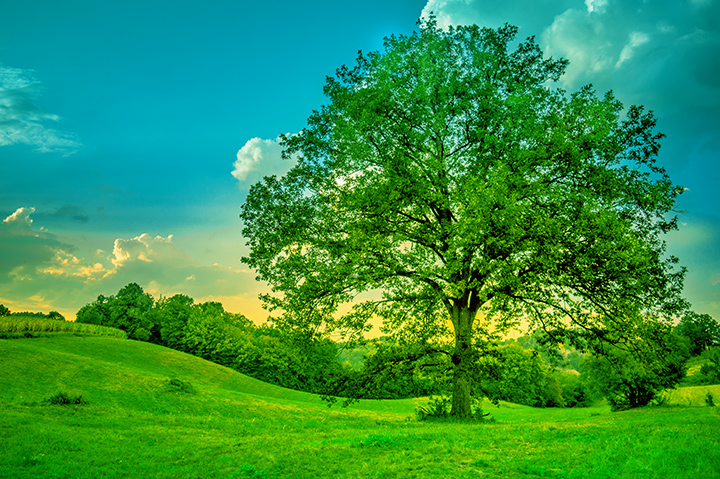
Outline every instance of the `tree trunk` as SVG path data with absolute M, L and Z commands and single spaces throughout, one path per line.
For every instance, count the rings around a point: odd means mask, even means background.
M 455 331 L 455 349 L 452 357 L 453 367 L 453 387 L 451 415 L 455 417 L 466 418 L 472 414 L 471 407 L 471 391 L 473 351 L 472 338 L 472 323 L 473 315 L 467 307 L 453 309 L 453 323 Z

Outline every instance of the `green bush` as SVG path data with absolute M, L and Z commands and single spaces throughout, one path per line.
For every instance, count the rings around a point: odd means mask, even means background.
M 173 378 L 165 381 L 165 387 L 166 391 L 171 392 L 178 392 L 188 394 L 197 394 L 197 392 L 190 382 L 181 380 L 177 378 Z
M 80 394 L 76 395 L 73 395 L 63 391 L 60 391 L 46 400 L 52 405 L 84 405 L 88 403 L 86 399 Z
M 430 395 L 428 404 L 424 406 L 418 406 L 415 411 L 417 419 L 421 421 L 434 420 L 449 420 L 453 419 L 451 415 L 451 399 L 445 396 L 431 397 Z M 489 413 L 483 413 L 480 399 L 473 398 L 473 402 L 471 406 L 471 413 L 470 420 L 479 421 L 485 421 Z

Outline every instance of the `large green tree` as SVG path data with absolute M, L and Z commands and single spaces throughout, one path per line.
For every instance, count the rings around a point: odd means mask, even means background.
M 603 336 L 609 330 L 622 332 L 617 337 L 635 336 L 638 321 L 675 313 L 685 305 L 680 296 L 684 271 L 665 255 L 662 234 L 676 227 L 676 220 L 668 215 L 680 190 L 656 163 L 660 138 L 653 115 L 641 107 L 625 107 L 609 93 L 599 98 L 590 86 L 570 94 L 553 86 L 565 70 L 567 61 L 545 58 L 532 38 L 516 44 L 516 28 L 508 25 L 495 29 L 464 26 L 442 30 L 431 17 L 411 35 L 386 37 L 383 51 L 359 54 L 355 67 L 340 67 L 323 88 L 329 102 L 313 113 L 300 134 L 283 137 L 284 156 L 298 162 L 283 178 L 267 177 L 252 187 L 240 214 L 251 253 L 244 259 L 273 290 L 263 298 L 276 311 L 275 324 L 311 335 L 340 330 L 351 336 L 366 331 L 374 318 L 383 318 L 385 332 L 431 341 L 434 334 L 449 333 L 452 346 L 447 352 L 453 366 L 452 414 L 461 417 L 470 415 L 473 368 L 477 358 L 475 343 L 518 322 L 562 334 Z

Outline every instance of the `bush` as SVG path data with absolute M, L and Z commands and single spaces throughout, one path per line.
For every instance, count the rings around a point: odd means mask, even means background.
M 165 388 L 167 392 L 178 392 L 188 394 L 197 394 L 197 392 L 190 382 L 181 380 L 177 378 L 173 378 L 165 381 Z
M 416 418 L 421 421 L 434 420 L 448 420 L 452 419 L 451 412 L 451 399 L 447 397 L 443 396 L 434 397 L 430 396 L 428 405 L 416 407 Z M 484 421 L 490 413 L 483 413 L 481 405 L 481 400 L 474 398 L 471 408 L 472 414 L 469 420 Z
M 597 395 L 606 397 L 614 411 L 646 406 L 656 400 L 664 390 L 674 388 L 685 373 L 686 350 L 676 334 L 655 339 L 659 342 L 654 344 L 649 341 L 637 344 L 633 353 L 619 347 L 607 346 L 604 351 L 588 355 L 582 365 L 583 375 L 586 382 Z
M 84 405 L 88 403 L 85 398 L 83 398 L 81 394 L 73 395 L 63 391 L 59 391 L 59 392 L 52 396 L 47 400 L 50 404 L 57 405 Z

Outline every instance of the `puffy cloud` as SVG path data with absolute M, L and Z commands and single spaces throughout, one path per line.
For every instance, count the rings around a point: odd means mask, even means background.
M 600 11 L 606 7 L 608 2 L 607 0 L 585 0 L 585 4 L 587 8 L 588 13 L 591 13 L 596 11 Z
M 279 138 L 274 140 L 264 140 L 256 137 L 249 140 L 246 143 L 237 153 L 237 157 L 232 174 L 242 185 L 251 185 L 260 179 L 265 176 L 274 174 L 280 176 L 286 173 L 293 165 L 293 161 L 286 161 L 282 159 L 282 148 L 279 143 Z
M 56 236 L 49 233 L 41 228 L 37 229 L 33 228 L 33 221 L 31 216 L 36 210 L 32 207 L 22 207 L 6 217 L 0 225 L 0 282 L 9 281 L 14 276 L 23 276 L 26 271 L 33 269 L 52 260 L 57 250 L 70 247 L 60 242 Z
M 172 239 L 172 234 L 165 238 L 160 236 L 152 237 L 146 233 L 129 240 L 119 238 L 115 240 L 113 250 L 112 264 L 117 268 L 124 266 L 129 262 L 136 260 L 149 263 L 159 259 L 167 259 L 169 258 L 176 259 L 177 253 L 171 245 Z
M 4 219 L 3 223 L 11 225 L 18 224 L 24 226 L 28 226 L 32 225 L 32 220 L 29 216 L 35 212 L 35 207 L 19 207 L 15 212 Z
M 54 257 L 47 266 L 38 268 L 38 272 L 48 275 L 52 275 L 62 277 L 73 277 L 88 281 L 98 280 L 106 275 L 108 271 L 100 262 L 88 262 L 77 257 L 61 249 L 57 249 Z
M 509 23 L 518 26 L 520 30 L 519 35 L 523 38 L 540 34 L 545 27 L 552 22 L 554 17 L 559 13 L 578 4 L 578 0 L 508 0 L 501 2 L 490 2 L 478 0 L 429 0 L 422 12 L 422 17 L 427 18 L 431 12 L 435 14 L 439 26 L 445 28 L 450 25 L 458 25 L 475 24 L 485 27 L 497 28 L 505 23 Z M 598 0 L 594 0 L 596 5 Z
M 75 135 L 57 130 L 47 126 L 48 122 L 58 122 L 61 117 L 43 111 L 35 103 L 41 92 L 40 83 L 35 79 L 31 70 L 24 70 L 0 65 L 0 146 L 16 144 L 26 144 L 35 147 L 38 152 L 59 152 L 65 155 L 72 154 L 80 148 L 81 144 Z
M 672 2 L 644 2 L 640 0 L 621 2 L 604 2 L 602 9 L 597 9 L 597 1 L 588 3 L 593 7 L 592 13 L 573 7 L 559 13 L 541 35 L 542 45 L 550 55 L 568 58 L 571 62 L 562 81 L 566 87 L 573 89 L 591 82 L 601 91 L 613 89 L 623 101 L 648 105 L 660 113 L 667 114 L 693 106 L 720 105 L 720 63 L 716 53 L 720 47 L 720 33 L 717 27 L 707 24 L 706 18 L 716 6 L 691 8 Z

